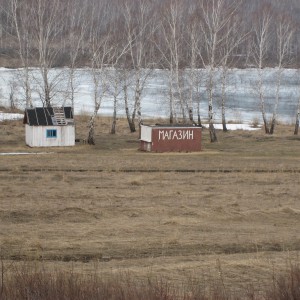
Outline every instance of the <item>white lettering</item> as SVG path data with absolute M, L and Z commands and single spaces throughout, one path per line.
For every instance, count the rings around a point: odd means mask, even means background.
M 164 131 L 163 130 L 159 130 L 159 140 L 161 140 L 161 136 L 162 136 L 164 140 Z
M 186 131 L 183 131 L 183 140 L 189 139 L 188 138 L 188 130 L 184 130 Z
M 178 130 L 179 137 L 177 138 L 180 140 L 182 140 L 182 130 Z
M 177 131 L 175 129 L 173 136 L 172 140 L 173 139 L 175 139 L 175 137 L 178 141 Z
M 194 134 L 193 130 L 175 130 L 171 129 L 169 130 L 159 130 L 158 139 L 161 140 L 190 140 L 194 139 Z

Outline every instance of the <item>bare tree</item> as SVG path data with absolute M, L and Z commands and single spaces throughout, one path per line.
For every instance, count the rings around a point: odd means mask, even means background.
M 224 42 L 220 45 L 220 49 L 219 53 L 220 57 L 221 83 L 221 104 L 222 126 L 224 132 L 228 131 L 227 130 L 226 113 L 226 106 L 228 75 L 230 71 L 230 67 L 239 60 L 240 57 L 243 57 L 243 53 L 237 52 L 236 51 L 241 44 L 248 36 L 249 32 L 244 32 L 240 30 L 239 25 L 241 21 L 239 16 L 233 16 L 230 21 L 226 25 L 224 28 Z
M 76 87 L 75 78 L 76 80 L 76 69 L 78 57 L 82 48 L 83 50 L 84 40 L 85 36 L 87 32 L 88 23 L 87 14 L 87 7 L 86 3 L 79 0 L 69 0 L 66 4 L 68 15 L 67 21 L 66 44 L 67 44 L 66 49 L 69 55 L 69 68 L 67 94 L 64 100 L 64 104 L 69 98 L 73 111 L 75 104 L 74 102 Z
M 275 129 L 276 124 L 278 115 L 278 108 L 280 97 L 280 93 L 282 77 L 282 74 L 287 63 L 290 58 L 290 49 L 291 41 L 293 34 L 294 30 L 291 23 L 290 19 L 285 16 L 281 14 L 277 16 L 276 25 L 276 38 L 277 42 L 276 47 L 277 58 L 276 79 L 276 88 L 275 103 L 273 109 L 273 111 L 270 128 L 270 134 L 273 134 Z
M 57 58 L 62 49 L 60 44 L 62 31 L 64 27 L 63 24 L 63 3 L 59 0 L 54 0 L 50 1 L 46 0 L 31 0 L 30 7 L 30 16 L 32 23 L 32 37 L 35 49 L 37 49 L 38 61 L 38 66 L 41 76 L 41 80 L 37 77 L 35 78 L 40 89 L 39 92 L 41 100 L 45 106 L 51 106 L 52 99 L 57 92 L 56 88 L 60 80 L 60 72 L 50 75 L 51 69 L 55 64 Z
M 183 2 L 179 0 L 170 0 L 167 6 L 164 7 L 162 20 L 161 23 L 161 27 L 165 43 L 165 47 L 159 46 L 159 49 L 162 54 L 165 64 L 169 72 L 169 99 L 170 119 L 170 123 L 174 123 L 174 117 L 177 122 L 176 110 L 177 106 L 185 123 L 187 119 L 186 108 L 186 103 L 184 97 L 184 81 L 183 70 L 181 67 L 181 61 L 183 56 L 182 49 L 183 44 L 184 24 L 183 18 L 184 8 Z
M 94 108 L 93 113 L 89 121 L 89 130 L 87 142 L 91 145 L 95 145 L 95 130 L 96 118 L 102 102 L 103 98 L 109 94 L 111 83 L 111 77 L 112 69 L 107 66 L 116 66 L 121 57 L 123 57 L 128 49 L 128 44 L 124 45 L 117 51 L 114 50 L 117 45 L 115 42 L 112 29 L 108 21 L 112 17 L 111 12 L 111 3 L 107 2 L 102 2 L 97 4 L 97 7 L 95 2 L 93 12 L 98 11 L 93 16 L 92 24 L 94 23 L 98 24 L 98 27 L 93 27 L 93 32 L 90 37 L 90 50 L 92 54 L 92 65 L 91 69 L 93 85 L 93 96 Z
M 149 1 L 143 0 L 138 0 L 134 3 L 124 2 L 123 11 L 125 30 L 127 58 L 126 55 L 123 60 L 123 87 L 125 111 L 129 127 L 131 132 L 136 132 L 135 121 L 136 117 L 140 125 L 142 120 L 141 111 L 141 106 L 142 94 L 152 70 L 152 65 L 147 56 L 147 47 L 149 47 L 149 43 L 152 39 L 151 37 L 156 29 L 153 21 L 152 8 Z M 130 98 L 133 100 L 131 110 L 129 104 Z
M 92 37 L 90 46 L 92 54 L 91 69 L 92 78 L 93 86 L 93 100 L 94 104 L 93 109 L 93 113 L 89 121 L 89 129 L 87 142 L 91 145 L 95 145 L 95 124 L 97 115 L 100 108 L 102 100 L 107 93 L 109 88 L 108 71 L 106 64 L 109 61 L 112 50 L 112 46 L 110 43 L 110 35 L 109 28 L 106 28 L 106 32 L 104 29 L 105 27 L 102 23 L 102 27 L 98 28 L 94 28 L 94 32 Z M 97 18 L 103 13 L 103 23 L 104 21 L 104 11 L 108 11 L 108 7 L 104 5 L 97 7 L 98 11 L 98 15 L 94 16 Z
M 115 135 L 116 131 L 117 119 L 117 112 L 119 101 L 118 101 L 120 96 L 122 92 L 122 70 L 117 67 L 113 67 L 112 70 L 111 78 L 110 82 L 112 83 L 112 90 L 110 91 L 110 95 L 112 95 L 113 99 L 113 111 L 111 128 L 110 133 Z
M 299 126 L 300 112 L 300 98 L 299 96 L 298 101 L 296 112 L 296 119 L 295 124 L 294 135 L 298 135 L 299 130 Z
M 18 86 L 16 81 L 15 80 L 11 80 L 9 83 L 9 105 L 11 110 L 14 110 L 17 106 L 15 93 L 16 93 Z
M 208 73 L 207 85 L 208 107 L 209 130 L 210 134 L 210 142 L 217 142 L 217 137 L 214 125 L 214 115 L 213 111 L 214 105 L 215 73 L 218 66 L 222 65 L 222 57 L 220 50 L 226 39 L 231 33 L 231 27 L 228 25 L 236 13 L 241 1 L 231 1 L 229 2 L 225 0 L 200 0 L 200 4 L 202 17 L 202 21 L 200 24 L 203 36 L 204 49 L 204 53 L 199 53 L 203 64 Z
M 112 69 L 109 73 L 109 79 L 110 83 L 111 83 L 109 87 L 108 96 L 113 98 L 113 107 L 112 120 L 110 132 L 112 134 L 116 134 L 117 118 L 117 111 L 120 105 L 120 99 L 122 95 L 122 65 L 119 65 L 125 54 L 126 56 L 127 46 L 124 48 L 125 40 L 123 34 L 123 32 L 119 30 L 122 26 L 122 18 L 120 17 L 121 13 L 120 8 L 115 6 L 114 12 L 111 13 L 115 16 L 115 21 L 110 26 L 110 33 L 113 38 L 111 39 L 112 47 L 111 60 L 110 58 L 109 67 Z
M 258 80 L 255 84 L 255 89 L 259 95 L 262 117 L 266 134 L 273 134 L 274 132 L 278 117 L 278 108 L 280 100 L 280 92 L 283 72 L 289 61 L 291 52 L 291 41 L 293 34 L 293 28 L 290 19 L 280 13 L 276 13 L 271 6 L 264 4 L 258 13 L 258 18 L 255 19 L 254 26 L 254 38 L 253 49 L 254 61 L 257 68 L 258 76 Z M 275 93 L 274 100 L 274 104 L 270 105 L 271 108 L 268 113 L 265 98 L 265 87 L 264 68 L 271 63 L 269 58 L 272 53 L 272 44 L 275 52 L 274 62 L 275 66 L 275 81 L 276 83 L 274 93 Z M 271 114 L 270 120 L 268 120 L 267 113 Z
M 198 62 L 199 56 L 198 51 L 200 47 L 201 40 L 201 36 L 198 24 L 198 19 L 199 15 L 197 13 L 196 3 L 195 3 L 189 7 L 189 17 L 188 21 L 186 25 L 186 39 L 189 51 L 188 50 L 189 61 L 187 61 L 187 66 L 186 75 L 188 82 L 188 87 L 189 91 L 188 94 L 188 98 L 186 102 L 190 122 L 194 124 L 196 123 L 194 120 L 194 102 L 197 106 L 198 125 L 201 126 L 200 105 L 201 96 L 200 95 L 199 90 L 201 82 L 201 75 L 199 71 L 199 66 Z
M 121 48 L 116 40 L 114 40 L 113 43 L 114 45 L 112 50 L 110 66 L 109 79 L 110 84 L 109 87 L 108 96 L 112 97 L 113 99 L 113 105 L 112 122 L 110 131 L 111 135 L 116 133 L 117 118 L 117 111 L 119 107 L 119 101 L 121 97 L 123 89 L 122 80 L 123 82 L 123 69 L 120 67 L 119 62 L 122 58 L 124 56 L 125 52 L 118 52 Z
M 102 41 L 101 45 L 98 46 L 94 53 L 92 60 L 92 67 L 91 69 L 93 85 L 93 100 L 94 104 L 93 109 L 93 113 L 89 121 L 89 130 L 87 142 L 91 145 L 95 145 L 95 136 L 94 138 L 95 130 L 95 121 L 103 99 L 107 95 L 109 88 L 110 83 L 108 79 L 109 77 L 108 75 L 109 69 L 106 68 L 105 63 L 108 55 L 110 54 L 111 50 L 108 45 L 108 37 L 104 37 Z
M 32 36 L 31 28 L 32 24 L 31 15 L 31 8 L 30 3 L 18 0 L 11 0 L 10 5 L 10 9 L 6 11 L 13 25 L 14 35 L 16 38 L 18 46 L 18 53 L 21 63 L 21 74 L 20 78 L 22 82 L 22 88 L 24 89 L 25 99 L 25 106 L 28 107 L 32 106 L 32 98 L 31 96 L 32 90 L 30 78 L 30 67 L 33 61 L 32 54 L 32 48 L 33 48 L 31 44 Z
M 259 12 L 257 17 L 253 21 L 253 31 L 252 50 L 252 54 L 254 59 L 254 63 L 256 67 L 258 74 L 258 79 L 255 83 L 255 90 L 258 94 L 260 102 L 260 107 L 265 130 L 265 133 L 269 134 L 270 130 L 267 118 L 265 98 L 264 77 L 264 69 L 268 55 L 271 40 L 271 36 L 272 14 L 272 10 L 270 5 L 263 5 Z

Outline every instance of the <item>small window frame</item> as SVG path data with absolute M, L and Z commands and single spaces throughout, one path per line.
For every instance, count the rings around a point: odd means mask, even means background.
M 46 132 L 46 138 L 57 138 L 57 129 L 47 129 Z

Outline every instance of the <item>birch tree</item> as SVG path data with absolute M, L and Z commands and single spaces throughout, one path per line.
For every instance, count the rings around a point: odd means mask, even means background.
M 25 101 L 25 107 L 32 107 L 32 90 L 30 76 L 30 67 L 33 62 L 32 52 L 33 48 L 31 42 L 32 38 L 31 25 L 32 27 L 31 12 L 31 7 L 30 3 L 18 0 L 11 0 L 10 5 L 10 9 L 6 11 L 8 15 L 12 22 L 14 31 L 18 46 L 18 55 L 20 59 L 21 63 L 21 69 L 19 78 L 22 82 L 21 86 L 24 91 Z
M 37 50 L 38 62 L 38 68 L 42 79 L 36 78 L 36 81 L 40 89 L 38 90 L 41 100 L 45 106 L 51 106 L 52 102 L 52 99 L 58 91 L 56 86 L 60 83 L 61 75 L 58 71 L 55 75 L 50 75 L 51 68 L 55 66 L 56 60 L 62 49 L 60 44 L 64 18 L 63 17 L 63 8 L 61 0 L 54 0 L 50 1 L 46 0 L 31 0 L 30 17 L 32 21 L 32 37 L 34 45 Z
M 165 43 L 165 47 L 159 47 L 162 54 L 169 73 L 169 82 L 168 80 L 169 97 L 170 123 L 173 123 L 175 118 L 177 123 L 176 108 L 177 106 L 185 123 L 187 119 L 186 108 L 184 100 L 184 78 L 182 78 L 182 71 L 180 64 L 183 55 L 182 51 L 183 37 L 183 26 L 184 24 L 183 19 L 184 5 L 182 1 L 178 0 L 171 0 L 164 8 L 161 26 L 163 36 Z
M 287 63 L 290 58 L 291 42 L 294 30 L 290 21 L 286 16 L 281 14 L 277 16 L 276 25 L 276 55 L 277 59 L 276 74 L 276 89 L 275 102 L 274 104 L 270 127 L 270 134 L 273 134 L 274 132 L 278 116 L 278 107 L 280 99 L 280 92 L 282 79 L 282 75 L 285 67 Z
M 103 2 L 97 6 L 94 2 L 93 12 L 97 11 L 97 14 L 93 15 L 92 24 L 95 22 L 100 27 L 93 27 L 93 34 L 89 37 L 91 38 L 90 42 L 91 60 L 91 74 L 93 90 L 93 112 L 90 118 L 88 128 L 89 128 L 87 142 L 91 145 L 95 145 L 95 132 L 96 118 L 101 105 L 103 99 L 107 93 L 109 88 L 109 79 L 108 75 L 107 62 L 109 62 L 111 53 L 113 48 L 110 42 L 111 37 L 110 30 L 105 21 L 109 13 L 109 5 Z
M 258 16 L 253 23 L 253 37 L 252 52 L 255 66 L 257 70 L 258 79 L 255 83 L 255 90 L 258 95 L 260 103 L 260 110 L 261 110 L 265 133 L 269 134 L 270 130 L 267 117 L 266 108 L 265 98 L 264 75 L 264 67 L 266 66 L 266 62 L 271 41 L 271 33 L 272 15 L 272 11 L 270 5 L 264 5 L 260 11 Z
M 208 74 L 206 90 L 207 90 L 208 104 L 208 116 L 209 122 L 210 142 L 217 142 L 217 137 L 214 125 L 214 102 L 215 80 L 215 76 L 216 68 L 220 66 L 222 61 L 222 57 L 220 57 L 220 49 L 226 38 L 230 34 L 230 30 L 225 31 L 226 27 L 230 22 L 235 14 L 239 6 L 241 1 L 231 1 L 229 2 L 225 0 L 200 0 L 200 5 L 202 18 L 200 24 L 203 37 L 204 48 L 205 50 L 203 54 L 199 53 L 203 64 Z
M 114 67 L 112 70 L 112 77 L 110 81 L 112 84 L 112 91 L 111 89 L 110 95 L 112 95 L 113 99 L 113 107 L 112 122 L 110 132 L 111 134 L 115 134 L 116 133 L 117 119 L 117 111 L 119 104 L 119 97 L 121 96 L 122 90 L 122 83 L 121 85 L 122 79 L 122 72 L 118 67 Z
M 187 65 L 188 69 L 186 70 L 187 76 L 188 82 L 189 80 L 188 87 L 189 91 L 188 96 L 186 103 L 189 114 L 189 119 L 191 123 L 195 124 L 194 117 L 194 101 L 197 105 L 197 109 L 198 125 L 201 126 L 200 106 L 201 98 L 200 92 L 199 88 L 202 81 L 201 74 L 199 70 L 198 58 L 199 59 L 198 51 L 200 47 L 201 35 L 199 30 L 198 21 L 198 16 L 196 6 L 190 6 L 189 18 L 188 23 L 186 29 L 186 34 L 188 56 Z
M 295 107 L 295 112 L 294 131 L 294 135 L 298 135 L 299 131 L 300 119 L 300 88 L 300 82 L 299 77 L 300 79 L 299 69 L 298 69 L 297 73 L 298 81 L 297 79 L 298 84 L 298 88 L 297 89 L 298 93 L 297 94 L 298 100 Z
M 224 28 L 224 34 L 223 32 L 224 39 L 219 51 L 220 60 L 221 80 L 221 112 L 222 126 L 223 132 L 227 132 L 226 112 L 227 106 L 227 92 L 228 76 L 232 65 L 236 64 L 239 59 L 243 54 L 237 51 L 238 48 L 247 37 L 250 32 L 244 32 L 240 30 L 239 25 L 241 21 L 240 17 L 235 15 L 231 19 Z
M 69 56 L 68 73 L 67 84 L 68 82 L 67 90 L 67 94 L 65 97 L 64 102 L 65 104 L 68 99 L 71 103 L 72 109 L 74 110 L 75 103 L 76 79 L 76 71 L 77 61 L 84 44 L 84 39 L 86 35 L 89 22 L 87 18 L 88 14 L 87 5 L 80 0 L 70 0 L 66 3 L 68 12 L 67 25 L 66 41 L 68 54 Z
M 112 57 L 110 64 L 111 71 L 109 73 L 110 80 L 109 92 L 109 96 L 113 98 L 113 107 L 112 120 L 110 132 L 112 134 L 116 134 L 117 116 L 117 111 L 120 105 L 119 101 L 122 96 L 123 87 L 122 83 L 123 79 L 123 72 L 122 68 L 119 64 L 126 52 L 126 49 L 121 50 L 122 40 L 117 32 L 120 29 L 117 25 L 114 29 L 115 34 L 114 34 L 113 48 L 111 57 Z
M 290 58 L 291 42 L 293 34 L 293 28 L 290 20 L 280 13 L 276 15 L 269 5 L 264 5 L 260 11 L 260 14 L 254 23 L 254 41 L 253 48 L 254 60 L 258 73 L 258 80 L 255 84 L 255 89 L 258 93 L 260 101 L 260 106 L 266 135 L 267 134 L 273 134 L 275 129 L 278 117 L 278 108 L 280 101 L 280 94 L 282 79 L 282 75 L 285 67 L 288 63 Z M 269 57 L 271 52 L 271 46 L 275 44 L 274 48 L 275 55 L 274 59 L 275 71 L 275 82 L 274 99 L 274 103 L 271 104 L 268 112 L 265 99 L 265 89 L 264 68 L 270 61 Z M 268 120 L 268 113 L 272 116 Z
M 123 73 L 124 78 L 123 83 L 123 87 L 125 111 L 131 133 L 136 131 L 135 123 L 135 119 L 137 119 L 139 125 L 142 120 L 142 94 L 152 70 L 152 65 L 147 56 L 147 51 L 150 46 L 149 42 L 153 39 L 151 37 L 155 30 L 153 19 L 151 2 L 144 0 L 138 0 L 134 3 L 124 2 L 123 11 L 125 30 L 127 56 L 123 58 L 128 60 L 124 61 L 123 68 L 124 68 Z M 130 101 L 132 103 L 131 110 L 129 103 Z
M 298 135 L 299 129 L 300 112 L 300 96 L 298 99 L 298 102 L 296 110 L 296 115 L 295 122 L 294 135 Z
M 89 131 L 87 140 L 88 144 L 93 145 L 95 144 L 95 132 L 96 118 L 104 97 L 109 95 L 111 87 L 111 75 L 113 70 L 118 64 L 118 63 L 128 50 L 129 44 L 118 44 L 114 38 L 113 29 L 109 20 L 113 18 L 111 2 L 103 2 L 99 3 L 95 2 L 93 9 L 93 19 L 92 24 L 98 24 L 98 26 L 94 26 L 92 34 L 90 36 L 90 49 L 92 55 L 91 60 L 91 68 L 93 87 L 93 113 L 89 121 Z M 117 98 L 117 91 L 115 91 Z M 114 68 L 109 68 L 110 66 Z

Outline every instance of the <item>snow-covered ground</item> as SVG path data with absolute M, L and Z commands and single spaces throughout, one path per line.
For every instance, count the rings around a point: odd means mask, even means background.
M 23 114 L 15 113 L 5 113 L 0 111 L 0 123 L 1 121 L 10 120 L 16 120 L 21 119 L 25 116 Z
M 253 131 L 261 129 L 261 126 L 253 127 L 249 124 L 226 124 L 226 128 L 229 130 L 240 130 Z M 214 124 L 215 129 L 223 129 L 222 124 Z
M 257 87 L 258 73 L 256 69 L 231 69 L 228 74 L 226 94 L 227 121 L 232 121 L 246 124 L 257 120 L 261 120 L 259 97 L 257 91 Z M 142 95 L 142 118 L 157 117 L 164 117 L 168 116 L 168 73 L 164 70 L 156 70 L 150 75 Z M 287 69 L 283 71 L 282 84 L 280 91 L 279 118 L 280 122 L 294 123 L 297 102 L 300 92 L 300 78 L 299 71 L 292 69 Z M 22 108 L 24 105 L 24 97 L 20 80 L 22 73 L 22 69 L 10 69 L 0 68 L 0 105 L 8 106 L 10 96 L 14 97 L 16 104 Z M 93 81 L 90 69 L 77 69 L 76 74 L 75 113 L 81 113 L 90 114 L 93 110 Z M 56 96 L 53 98 L 54 104 L 63 105 L 62 101 L 66 96 L 67 87 L 68 69 L 51 69 L 51 75 L 56 85 Z M 266 108 L 270 113 L 274 104 L 276 87 L 275 83 L 276 77 L 276 69 L 264 69 L 264 91 L 266 102 Z M 204 121 L 207 117 L 207 104 L 205 77 L 205 70 L 198 70 L 198 74 L 202 81 L 199 85 L 199 91 L 196 97 L 201 98 L 201 116 Z M 34 105 L 38 106 L 42 105 L 38 92 L 39 87 L 39 71 L 35 69 L 31 69 Z M 107 96 L 103 99 L 99 113 L 101 115 L 112 115 L 113 107 L 113 100 L 112 96 Z M 216 122 L 220 122 L 221 118 L 220 102 L 221 88 L 217 83 L 214 98 L 215 102 L 214 109 L 214 114 Z M 125 115 L 122 95 L 119 96 L 118 115 Z M 216 82 L 220 82 L 220 74 L 216 73 Z M 67 101 L 64 105 L 71 105 Z
M 4 156 L 19 155 L 36 155 L 51 154 L 50 152 L 3 152 L 5 153 L 0 153 L 0 156 Z

